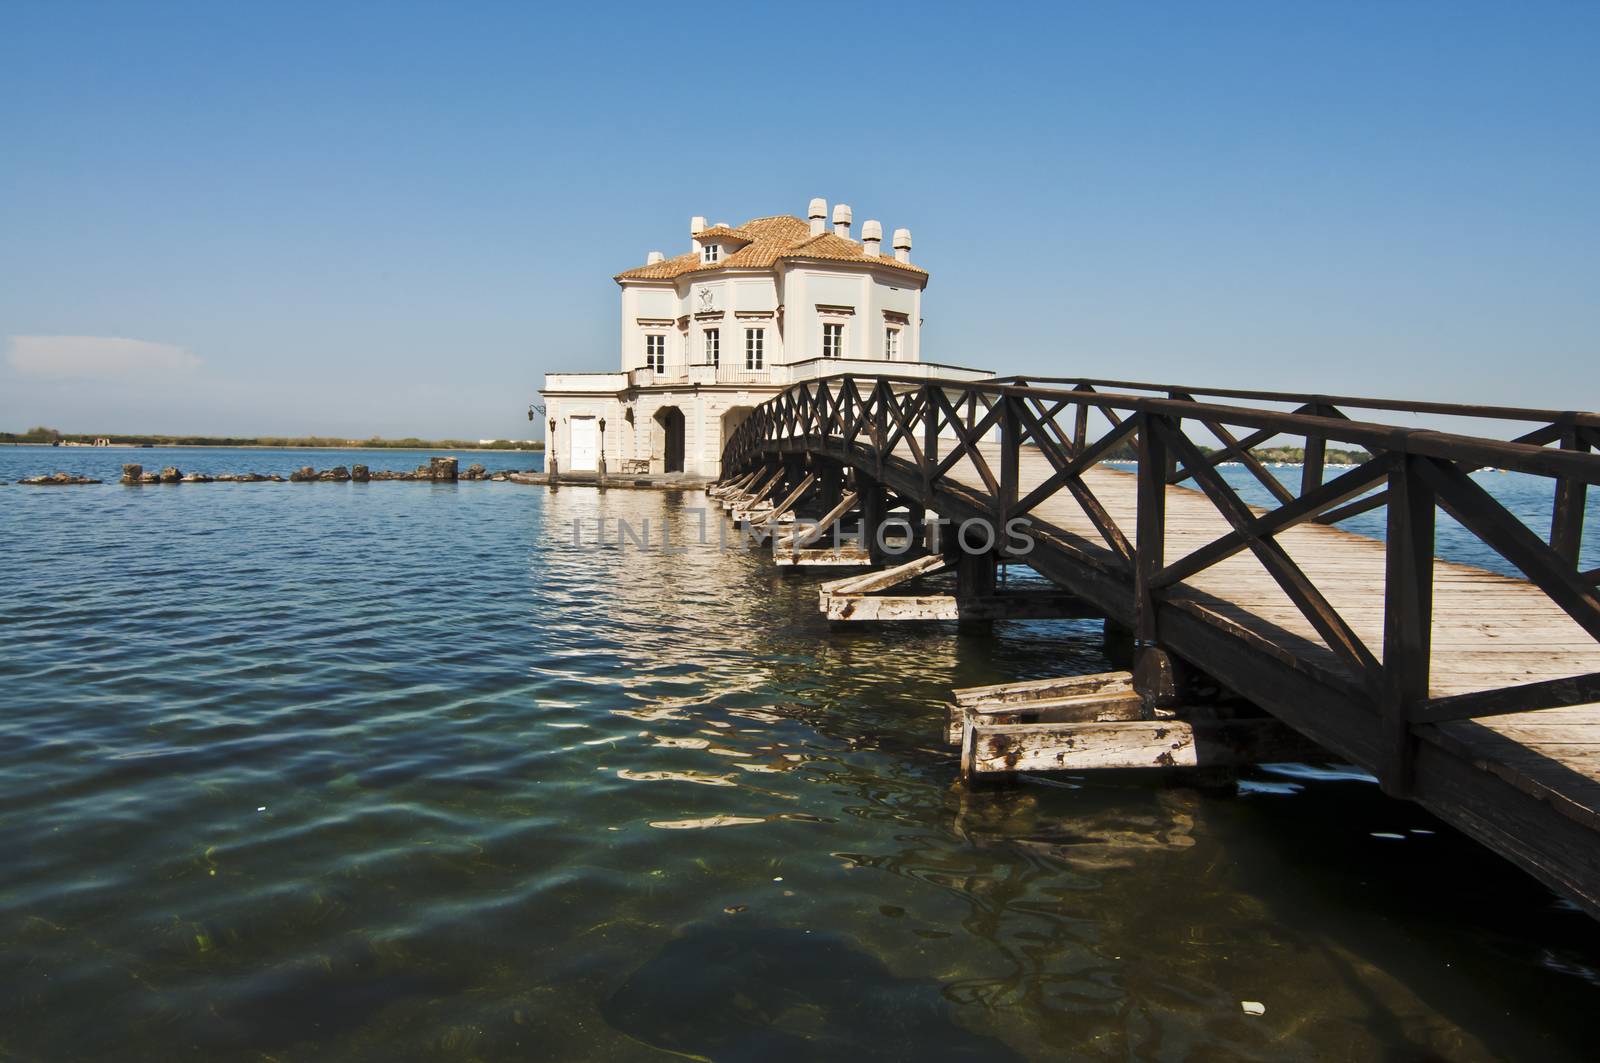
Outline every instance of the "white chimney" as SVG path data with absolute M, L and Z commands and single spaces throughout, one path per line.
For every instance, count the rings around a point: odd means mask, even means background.
M 708 227 L 704 216 L 694 216 L 691 220 L 691 227 L 690 225 L 691 236 L 696 236 Z
M 835 235 L 845 239 L 849 239 L 852 216 L 851 208 L 844 204 L 838 204 L 833 211 L 833 222 Z
M 893 238 L 894 257 L 898 262 L 910 263 L 910 251 L 912 247 L 912 238 L 910 230 L 905 228 L 901 228 L 894 231 Z
M 658 250 L 653 250 L 648 253 L 647 260 L 647 265 L 652 265 L 660 263 L 664 260 L 664 253 Z
M 808 216 L 810 227 L 810 234 L 814 236 L 821 235 L 825 229 L 827 213 L 827 204 L 823 198 L 813 198 L 810 202 L 808 208 Z
M 863 223 L 862 232 L 863 249 L 866 256 L 871 257 L 879 257 L 881 253 L 882 227 L 877 220 L 868 220 Z

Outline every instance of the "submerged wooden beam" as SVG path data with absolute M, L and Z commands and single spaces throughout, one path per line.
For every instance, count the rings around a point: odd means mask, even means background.
M 964 777 L 994 773 L 1160 768 L 1231 767 L 1264 762 L 1310 759 L 1326 755 L 1318 746 L 1275 718 L 1187 723 L 1177 720 L 1064 723 L 998 724 L 976 723 L 964 730 L 960 768 Z

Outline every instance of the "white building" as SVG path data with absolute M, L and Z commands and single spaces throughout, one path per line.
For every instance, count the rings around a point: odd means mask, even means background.
M 615 275 L 621 289 L 620 372 L 548 373 L 542 393 L 546 401 L 548 464 L 563 475 L 608 474 L 674 474 L 715 479 L 725 442 L 753 408 L 797 380 L 847 371 L 883 372 L 888 361 L 906 375 L 975 378 L 991 373 L 921 363 L 922 299 L 929 273 L 910 262 L 911 233 L 897 228 L 886 254 L 881 224 L 866 220 L 859 241 L 851 238 L 851 209 L 835 206 L 829 230 L 825 201 L 813 198 L 806 219 L 785 215 L 757 218 L 736 227 L 691 219 L 689 251 L 671 258 L 651 251 L 645 265 Z

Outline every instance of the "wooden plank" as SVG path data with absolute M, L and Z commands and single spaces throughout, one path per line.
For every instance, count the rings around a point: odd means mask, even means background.
M 1051 619 L 1079 619 L 1099 616 L 1098 612 L 1079 597 L 1061 591 L 988 595 L 968 599 L 950 595 L 900 596 L 841 594 L 828 595 L 824 610 L 829 620 L 842 621 L 1046 620 Z
M 949 566 L 942 555 L 927 555 L 894 567 L 876 572 L 827 582 L 819 586 L 819 596 L 823 599 L 836 595 L 863 595 L 876 591 L 885 590 L 918 577 L 937 573 Z
M 963 704 L 984 702 L 1013 703 L 1060 697 L 1078 693 L 1115 692 L 1132 690 L 1132 675 L 1125 670 L 1104 673 L 1059 677 L 958 689 L 953 692 L 954 703 Z
M 1296 731 L 1271 718 L 1261 720 L 1190 722 L 1177 720 L 1015 724 L 972 724 L 963 735 L 961 770 L 964 776 L 993 773 L 1237 766 L 1283 760 L 1315 759 L 1321 752 Z
M 870 553 L 862 548 L 850 545 L 842 546 L 779 551 L 774 556 L 774 563 L 780 567 L 864 567 L 873 565 Z
M 964 726 L 971 722 L 999 723 L 1066 722 L 1085 722 L 1140 719 L 1143 715 L 1143 699 L 1130 685 L 1125 689 L 1090 692 L 1028 701 L 949 703 L 947 707 L 946 741 L 953 746 L 960 744 Z
M 795 535 L 780 540 L 777 545 L 781 550 L 804 548 L 814 542 L 856 505 L 857 493 L 853 491 L 845 493 L 838 503 L 816 522 L 814 526 L 804 527 Z
M 817 480 L 815 473 L 808 473 L 792 491 L 781 502 L 776 505 L 768 516 L 761 522 L 765 525 L 772 523 L 776 514 L 787 513 L 790 509 Z

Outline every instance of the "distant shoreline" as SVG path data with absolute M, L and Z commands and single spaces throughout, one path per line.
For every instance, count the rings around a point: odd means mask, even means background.
M 113 443 L 107 446 L 76 445 L 72 446 L 30 441 L 0 441 L 3 446 L 73 451 L 86 451 L 188 449 L 237 449 L 308 450 L 396 452 L 417 452 L 435 450 L 466 451 L 485 453 L 544 453 L 544 446 L 504 448 L 423 443 L 403 446 L 349 444 L 339 445 L 313 444 L 253 444 L 220 442 L 204 443 Z

